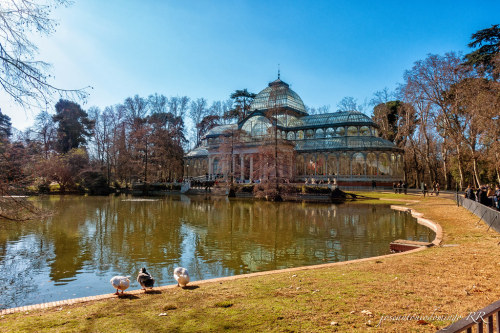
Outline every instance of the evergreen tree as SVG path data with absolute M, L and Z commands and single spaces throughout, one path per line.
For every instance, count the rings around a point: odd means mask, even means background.
M 94 126 L 94 121 L 90 120 L 87 113 L 81 108 L 79 104 L 66 100 L 61 99 L 55 106 L 56 110 L 56 115 L 53 116 L 54 123 L 57 123 L 57 134 L 56 147 L 59 152 L 66 153 L 72 149 L 85 145 L 88 137 L 92 135 L 92 131 Z
M 465 56 L 465 64 L 470 65 L 492 76 L 494 80 L 498 80 L 500 77 L 500 64 L 499 66 L 500 58 L 500 27 L 497 23 L 489 28 L 483 29 L 478 31 L 471 36 L 471 41 L 468 45 L 470 48 L 478 48 Z
M 0 108 L 0 140 L 5 140 L 9 138 L 12 134 L 12 130 L 11 121 L 10 117 L 2 113 Z

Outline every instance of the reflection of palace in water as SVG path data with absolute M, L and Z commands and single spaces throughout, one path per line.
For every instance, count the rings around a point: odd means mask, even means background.
M 428 240 L 432 233 L 426 228 L 417 224 L 409 214 L 391 210 L 387 207 L 377 207 L 372 209 L 367 205 L 303 205 L 292 203 L 248 202 L 215 202 L 210 215 L 206 216 L 206 202 L 191 202 L 190 206 L 199 208 L 186 211 L 185 223 L 198 235 L 206 261 L 223 261 L 222 265 L 241 269 L 240 273 L 276 269 L 328 262 L 334 262 L 350 260 L 388 253 L 390 242 L 396 239 Z M 212 252 L 210 248 L 225 249 L 220 252 Z
M 54 211 L 54 215 L 44 221 L 25 223 L 7 223 L 0 225 L 0 269 L 3 273 L 0 285 L 0 307 L 23 305 L 67 298 L 109 293 L 109 277 L 118 274 L 135 275 L 140 267 L 147 267 L 161 285 L 176 283 L 172 276 L 173 269 L 178 265 L 187 267 L 194 280 L 291 267 L 349 260 L 388 253 L 390 242 L 396 239 L 430 240 L 432 232 L 416 223 L 407 213 L 393 211 L 386 207 L 371 207 L 367 205 L 349 205 L 282 203 L 220 199 L 211 201 L 201 198 L 171 196 L 154 201 L 124 201 L 124 197 L 85 197 L 68 196 L 44 198 L 43 206 Z
M 263 177 L 264 170 L 258 170 L 259 148 L 276 125 L 278 138 L 292 145 L 294 154 L 283 158 L 286 165 L 281 172 L 283 177 L 302 181 L 306 178 L 325 179 L 334 177 L 346 184 L 371 184 L 372 180 L 386 184 L 401 179 L 403 171 L 403 152 L 391 142 L 378 137 L 377 126 L 368 116 L 356 111 L 345 111 L 313 115 L 309 115 L 300 97 L 287 84 L 278 78 L 256 96 L 250 107 L 250 114 L 236 124 L 216 126 L 203 137 L 200 145 L 185 155 L 185 176 L 213 179 L 217 175 L 227 176 L 232 171 L 236 180 L 247 181 Z M 225 138 L 234 136 L 236 132 L 240 133 L 236 144 L 232 143 L 232 155 L 228 158 L 228 152 L 220 149 Z

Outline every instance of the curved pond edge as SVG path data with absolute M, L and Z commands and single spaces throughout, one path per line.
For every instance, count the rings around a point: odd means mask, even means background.
M 343 265 L 348 265 L 368 261 L 376 260 L 414 253 L 425 250 L 428 247 L 422 247 L 403 252 L 378 256 L 339 262 L 314 265 L 259 272 L 238 275 L 195 281 L 189 284 L 197 286 L 212 283 L 221 283 L 236 280 L 282 273 L 304 271 L 325 268 L 330 268 Z M 70 299 L 11 308 L 0 310 L 0 315 L 4 315 L 22 312 L 26 312 L 63 306 L 94 301 L 109 299 L 118 297 L 114 293 Z M 402 206 L 390 205 L 391 209 L 410 213 L 416 219 L 418 223 L 427 227 L 434 231 L 436 235 L 435 239 L 431 242 L 432 246 L 438 246 L 441 244 L 443 235 L 442 229 L 439 224 L 428 219 L 423 218 L 423 214 L 418 212 L 411 208 Z M 178 288 L 176 285 L 154 287 L 154 291 L 163 291 Z M 125 295 L 139 295 L 145 292 L 141 289 L 127 291 Z

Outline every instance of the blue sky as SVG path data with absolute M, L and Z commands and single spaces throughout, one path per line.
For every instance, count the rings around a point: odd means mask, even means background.
M 329 104 L 334 112 L 337 104 L 345 95 L 355 97 L 360 103 L 371 98 L 374 92 L 387 87 L 392 90 L 402 81 L 404 71 L 411 68 L 414 62 L 425 58 L 428 53 L 443 54 L 449 51 L 468 52 L 467 44 L 472 33 L 500 22 L 500 1 L 333 1 L 193 1 L 77 0 L 71 7 L 57 9 L 53 14 L 59 23 L 56 33 L 48 37 L 36 38 L 40 51 L 39 58 L 53 64 L 54 85 L 66 88 L 93 86 L 88 102 L 82 107 L 98 106 L 102 108 L 122 102 L 127 97 L 137 94 L 145 97 L 156 92 L 167 96 L 186 95 L 192 98 L 205 97 L 209 102 L 227 99 L 234 90 L 246 88 L 256 94 L 277 76 L 278 63 L 281 69 L 281 76 L 301 97 L 306 105 L 316 107 Z M 0 94 L 0 106 L 3 112 L 10 116 L 15 127 L 22 129 L 31 125 L 38 110 L 24 111 Z

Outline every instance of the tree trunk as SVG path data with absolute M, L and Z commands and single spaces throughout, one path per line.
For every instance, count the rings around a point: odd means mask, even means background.
M 496 173 L 497 177 L 497 183 L 500 184 L 500 157 L 498 153 L 499 152 L 495 152 L 495 161 L 494 159 Z
M 473 167 L 474 177 L 476 181 L 477 186 L 479 187 L 481 185 L 480 182 L 477 170 L 477 159 L 476 154 L 473 153 Z

